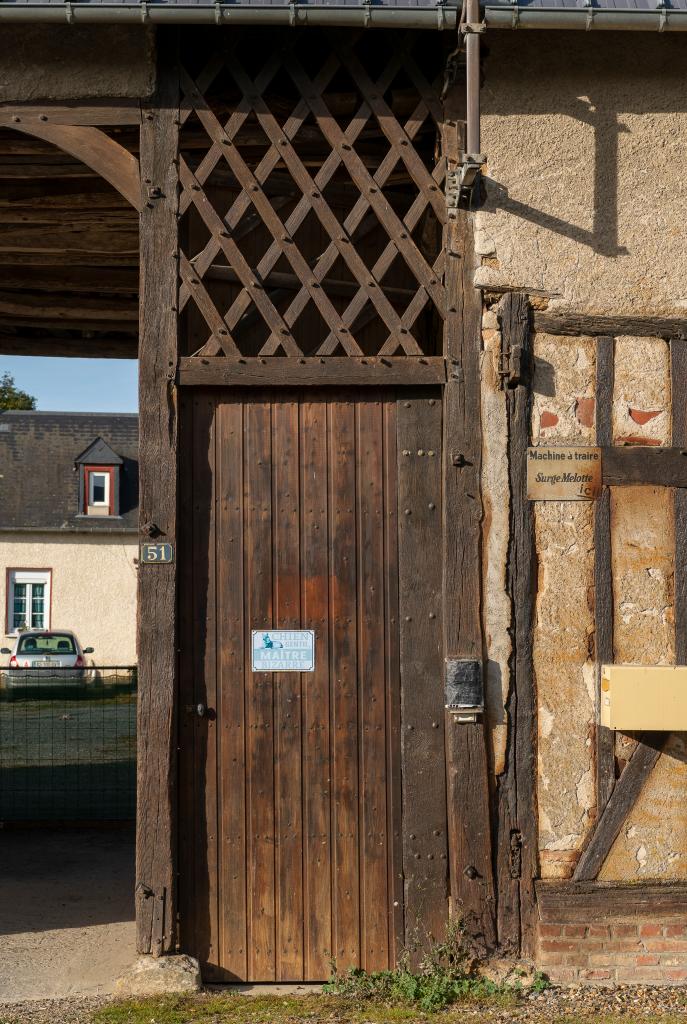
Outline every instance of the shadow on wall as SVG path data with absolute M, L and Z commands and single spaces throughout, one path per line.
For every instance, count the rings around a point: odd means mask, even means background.
M 487 176 L 485 183 L 486 197 L 482 207 L 488 211 L 500 210 L 588 247 L 603 256 L 627 255 L 629 250 L 618 242 L 619 136 L 632 132 L 622 119 L 629 115 L 645 115 L 652 137 L 638 137 L 632 151 L 633 189 L 640 221 L 647 196 L 655 203 L 661 202 L 652 171 L 670 157 L 656 148 L 656 127 L 651 125 L 652 115 L 672 115 L 687 111 L 687 93 L 681 81 L 685 53 L 683 40 L 678 36 L 660 36 L 629 32 L 516 32 L 496 30 L 489 34 L 482 95 L 483 114 L 501 118 L 566 116 L 593 129 L 593 174 L 586 171 L 589 154 L 580 149 L 578 188 L 581 196 L 589 192 L 592 224 L 588 229 L 511 197 L 507 185 Z M 540 152 L 523 154 L 533 176 L 537 174 Z M 517 180 L 522 179 L 523 153 L 518 154 Z M 570 152 L 562 156 L 569 177 Z M 483 144 L 489 158 L 488 141 Z

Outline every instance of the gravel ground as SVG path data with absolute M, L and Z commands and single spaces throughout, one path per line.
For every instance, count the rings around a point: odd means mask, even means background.
M 570 987 L 526 995 L 517 1006 L 506 1009 L 497 1005 L 469 1005 L 453 1007 L 445 1014 L 438 1014 L 435 1020 L 480 1019 L 500 1024 L 516 1021 L 526 1024 L 549 1024 L 557 1018 L 589 1019 L 616 1016 L 627 1020 L 666 1015 L 683 1017 L 687 1023 L 687 987 L 663 987 L 623 986 L 612 988 Z M 90 1024 L 93 1012 L 108 1002 L 108 998 L 71 998 L 54 1000 L 36 1000 L 22 1003 L 0 1004 L 0 1024 Z M 433 1019 L 419 1012 L 418 1019 L 424 1021 Z M 308 1024 L 313 1024 L 312 1010 L 310 1006 Z
M 0 1024 L 14 1024 L 19 1022 L 29 1024 L 88 1024 L 95 1009 L 103 1004 L 108 1000 L 101 998 L 81 998 L 79 999 L 36 1000 L 20 1003 L 0 1004 Z

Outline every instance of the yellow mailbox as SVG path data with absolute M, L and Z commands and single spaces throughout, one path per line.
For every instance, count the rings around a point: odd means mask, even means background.
M 687 730 L 687 666 L 671 667 L 655 667 L 631 665 L 603 665 L 601 675 L 601 693 L 600 724 L 609 728 L 624 731 L 648 730 L 653 731 L 674 731 Z

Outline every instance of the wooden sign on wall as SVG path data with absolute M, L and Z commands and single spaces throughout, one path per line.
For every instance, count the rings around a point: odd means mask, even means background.
M 601 449 L 597 447 L 538 446 L 527 448 L 527 499 L 540 501 L 553 500 L 572 500 L 577 501 L 594 500 L 600 495 L 602 484 L 602 464 Z

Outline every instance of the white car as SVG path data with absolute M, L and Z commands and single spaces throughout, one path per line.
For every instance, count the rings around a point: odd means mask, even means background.
M 0 653 L 10 656 L 8 668 L 3 671 L 3 681 L 8 696 L 20 689 L 80 685 L 86 682 L 86 664 L 84 655 L 93 653 L 93 647 L 82 648 L 75 634 L 68 630 L 58 630 L 42 631 L 32 630 L 20 633 L 15 641 L 13 648 L 1 648 Z

